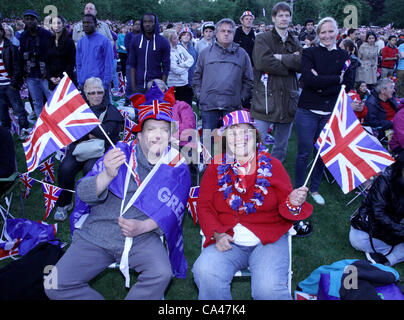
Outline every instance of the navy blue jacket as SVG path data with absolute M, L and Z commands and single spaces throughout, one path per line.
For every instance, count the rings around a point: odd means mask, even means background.
M 143 25 L 143 17 L 141 20 L 141 33 L 135 36 L 132 40 L 129 47 L 129 55 L 128 59 L 130 67 L 136 69 L 136 88 L 146 88 L 149 81 L 157 78 L 161 79 L 163 75 L 168 76 L 170 69 L 170 52 L 171 48 L 168 40 L 159 34 L 159 23 L 156 15 L 152 14 L 155 18 L 155 29 L 152 39 L 147 39 L 144 32 Z

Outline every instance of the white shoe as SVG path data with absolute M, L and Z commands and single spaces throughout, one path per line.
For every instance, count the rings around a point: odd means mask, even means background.
M 311 195 L 313 199 L 317 204 L 321 205 L 325 205 L 325 199 L 318 193 L 311 193 Z

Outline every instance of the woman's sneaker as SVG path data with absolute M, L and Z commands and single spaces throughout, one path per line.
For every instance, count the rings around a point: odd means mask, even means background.
M 325 205 L 325 199 L 318 193 L 311 193 L 311 195 L 313 199 L 317 204 L 321 205 Z

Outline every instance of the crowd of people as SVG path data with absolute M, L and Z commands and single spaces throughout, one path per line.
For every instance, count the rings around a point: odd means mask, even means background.
M 57 186 L 72 191 L 79 171 L 85 176 L 76 186 L 77 195 L 92 208 L 92 215 L 74 235 L 72 244 L 57 265 L 59 286 L 45 291 L 51 299 L 97 299 L 103 297 L 89 286 L 89 281 L 122 255 L 126 236 L 133 238 L 128 265 L 141 274 L 128 294 L 127 299 L 161 299 L 172 275 L 168 254 L 159 238 L 163 232 L 157 223 L 135 207 L 130 208 L 124 218 L 119 216 L 127 197 L 131 198 L 165 152 L 171 141 L 170 123 L 177 120 L 179 133 L 172 134 L 183 148 L 191 140 L 197 126 L 193 112 L 200 114 L 202 133 L 201 141 L 213 157 L 202 174 L 197 206 L 199 225 L 206 238 L 201 254 L 192 268 L 200 299 L 231 299 L 230 286 L 235 271 L 250 266 L 253 299 L 291 299 L 287 284 L 289 257 L 287 233 L 293 227 L 298 237 L 310 236 L 313 227 L 307 220 L 314 208 L 306 201 L 309 195 L 317 205 L 326 205 L 326 200 L 319 192 L 325 166 L 320 158 L 315 162 L 308 187 L 305 182 L 315 142 L 330 117 L 343 85 L 352 99 L 351 106 L 363 127 L 396 158 L 396 162 L 374 180 L 363 203 L 351 222 L 350 240 L 354 248 L 365 252 L 370 261 L 393 265 L 404 260 L 404 230 L 400 224 L 404 216 L 404 30 L 377 27 L 341 28 L 331 16 L 319 20 L 307 19 L 303 26 L 292 26 L 292 10 L 286 2 L 279 2 L 271 10 L 271 25 L 256 21 L 252 11 L 243 11 L 237 24 L 230 18 L 200 23 L 159 23 L 157 15 L 150 12 L 125 23 L 98 20 L 95 4 L 86 4 L 81 21 L 68 23 L 62 16 L 51 17 L 41 26 L 38 13 L 31 9 L 24 11 L 22 19 L 5 19 L 0 27 L 0 119 L 2 129 L 11 129 L 10 108 L 18 119 L 22 140 L 29 134 L 31 125 L 40 116 L 44 103 L 66 73 L 70 77 L 114 144 L 119 141 L 124 119 L 112 102 L 119 94 L 118 71 L 127 89 L 121 97 L 124 106 L 139 106 L 138 99 L 154 99 L 152 111 L 136 111 L 134 115 L 136 144 L 130 146 L 131 161 L 137 164 L 136 177 L 127 185 L 115 188 L 127 155 L 118 148 L 112 148 L 99 127 L 69 146 L 59 168 Z M 103 171 L 95 176 L 86 176 L 100 157 L 80 159 L 77 145 L 91 139 L 102 140 Z M 283 166 L 293 125 L 296 131 L 297 143 L 293 183 Z M 61 192 L 53 218 L 58 221 L 65 220 L 74 206 L 71 192 Z M 20 94 L 23 83 L 27 86 L 33 113 L 27 112 Z M 191 174 L 199 174 L 198 167 L 190 164 Z M 273 137 L 272 149 L 266 142 L 268 137 Z M 223 142 L 217 153 L 218 138 Z M 179 182 L 188 180 L 178 176 Z

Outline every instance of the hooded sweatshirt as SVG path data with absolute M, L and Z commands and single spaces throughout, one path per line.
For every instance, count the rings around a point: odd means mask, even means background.
M 168 76 L 170 69 L 170 45 L 167 39 L 160 35 L 159 34 L 159 25 L 157 16 L 152 13 L 143 15 L 141 22 L 141 33 L 135 36 L 130 43 L 129 56 L 128 60 L 130 67 L 136 69 L 136 88 L 141 88 L 146 89 L 148 81 L 158 78 L 161 79 L 163 75 Z M 143 26 L 143 17 L 146 15 L 153 15 L 155 18 L 155 24 L 154 33 L 151 39 L 147 39 Z

